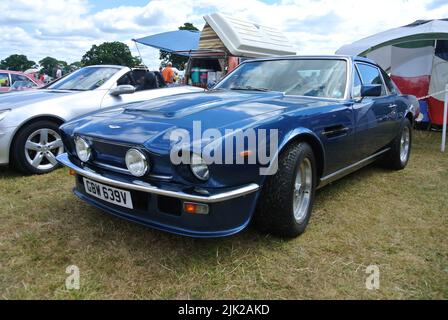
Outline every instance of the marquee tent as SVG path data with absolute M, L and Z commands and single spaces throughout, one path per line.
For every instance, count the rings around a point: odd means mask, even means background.
M 445 94 L 445 87 L 448 82 L 448 18 L 438 20 L 418 20 L 408 25 L 382 32 L 365 38 L 340 48 L 336 53 L 343 54 L 365 56 L 375 61 L 385 70 L 390 73 L 391 77 L 403 93 L 415 95 L 417 98 L 421 98 L 420 103 L 421 110 L 424 116 L 424 121 L 439 125 L 443 125 L 443 117 Z

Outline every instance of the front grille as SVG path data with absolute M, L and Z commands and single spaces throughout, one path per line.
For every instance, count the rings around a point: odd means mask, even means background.
M 130 145 L 115 143 L 97 139 L 90 139 L 93 153 L 94 161 L 100 164 L 117 167 L 122 169 L 126 169 L 125 158 L 126 153 L 132 146 Z

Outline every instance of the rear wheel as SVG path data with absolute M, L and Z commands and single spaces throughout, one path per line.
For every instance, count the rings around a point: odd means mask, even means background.
M 59 166 L 56 160 L 56 156 L 64 152 L 63 144 L 59 132 L 59 125 L 53 122 L 44 120 L 45 121 L 38 121 L 26 126 L 17 133 L 12 150 L 12 165 L 25 174 L 41 174 L 50 172 Z
M 255 224 L 263 231 L 275 234 L 282 237 L 295 237 L 303 233 L 310 219 L 314 198 L 316 183 L 316 163 L 312 148 L 306 143 L 302 142 L 290 146 L 282 152 L 279 158 L 278 170 L 275 175 L 268 177 L 261 194 L 254 220 Z
M 402 127 L 399 133 L 392 143 L 391 148 L 383 162 L 386 167 L 396 170 L 400 170 L 405 168 L 409 160 L 411 150 L 412 136 L 412 127 L 410 121 L 406 118 L 403 123 Z

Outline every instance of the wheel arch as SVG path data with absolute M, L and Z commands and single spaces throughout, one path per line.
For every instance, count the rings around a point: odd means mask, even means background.
M 313 151 L 316 158 L 318 180 L 322 177 L 325 169 L 325 153 L 322 142 L 320 140 L 313 132 L 307 129 L 302 130 L 300 129 L 292 132 L 284 141 L 281 145 L 279 149 L 280 154 L 285 148 L 293 143 L 302 142 L 302 141 L 308 143 L 311 147 Z
M 65 122 L 65 120 L 57 116 L 53 115 L 41 115 L 28 119 L 19 125 L 16 129 L 13 135 L 9 148 L 9 159 L 11 164 L 13 154 L 12 149 L 15 143 L 17 136 L 17 135 L 22 129 L 31 124 L 40 121 L 51 121 L 56 123 L 60 126 L 61 125 Z

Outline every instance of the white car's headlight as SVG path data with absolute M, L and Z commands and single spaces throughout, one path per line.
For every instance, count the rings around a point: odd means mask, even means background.
M 81 161 L 86 162 L 90 159 L 91 155 L 91 149 L 89 144 L 84 139 L 80 137 L 76 137 L 75 140 L 76 152 L 78 157 Z
M 126 165 L 130 173 L 135 176 L 140 177 L 146 174 L 148 170 L 148 163 L 144 154 L 138 150 L 136 149 L 129 149 L 126 154 L 125 159 Z
M 193 153 L 191 157 L 191 163 L 190 165 L 192 173 L 199 179 L 204 181 L 209 179 L 209 170 L 207 165 L 203 158 L 202 158 L 198 155 Z
M 12 110 L 10 109 L 3 109 L 5 110 L 0 110 L 0 121 L 3 120 L 8 112 Z

